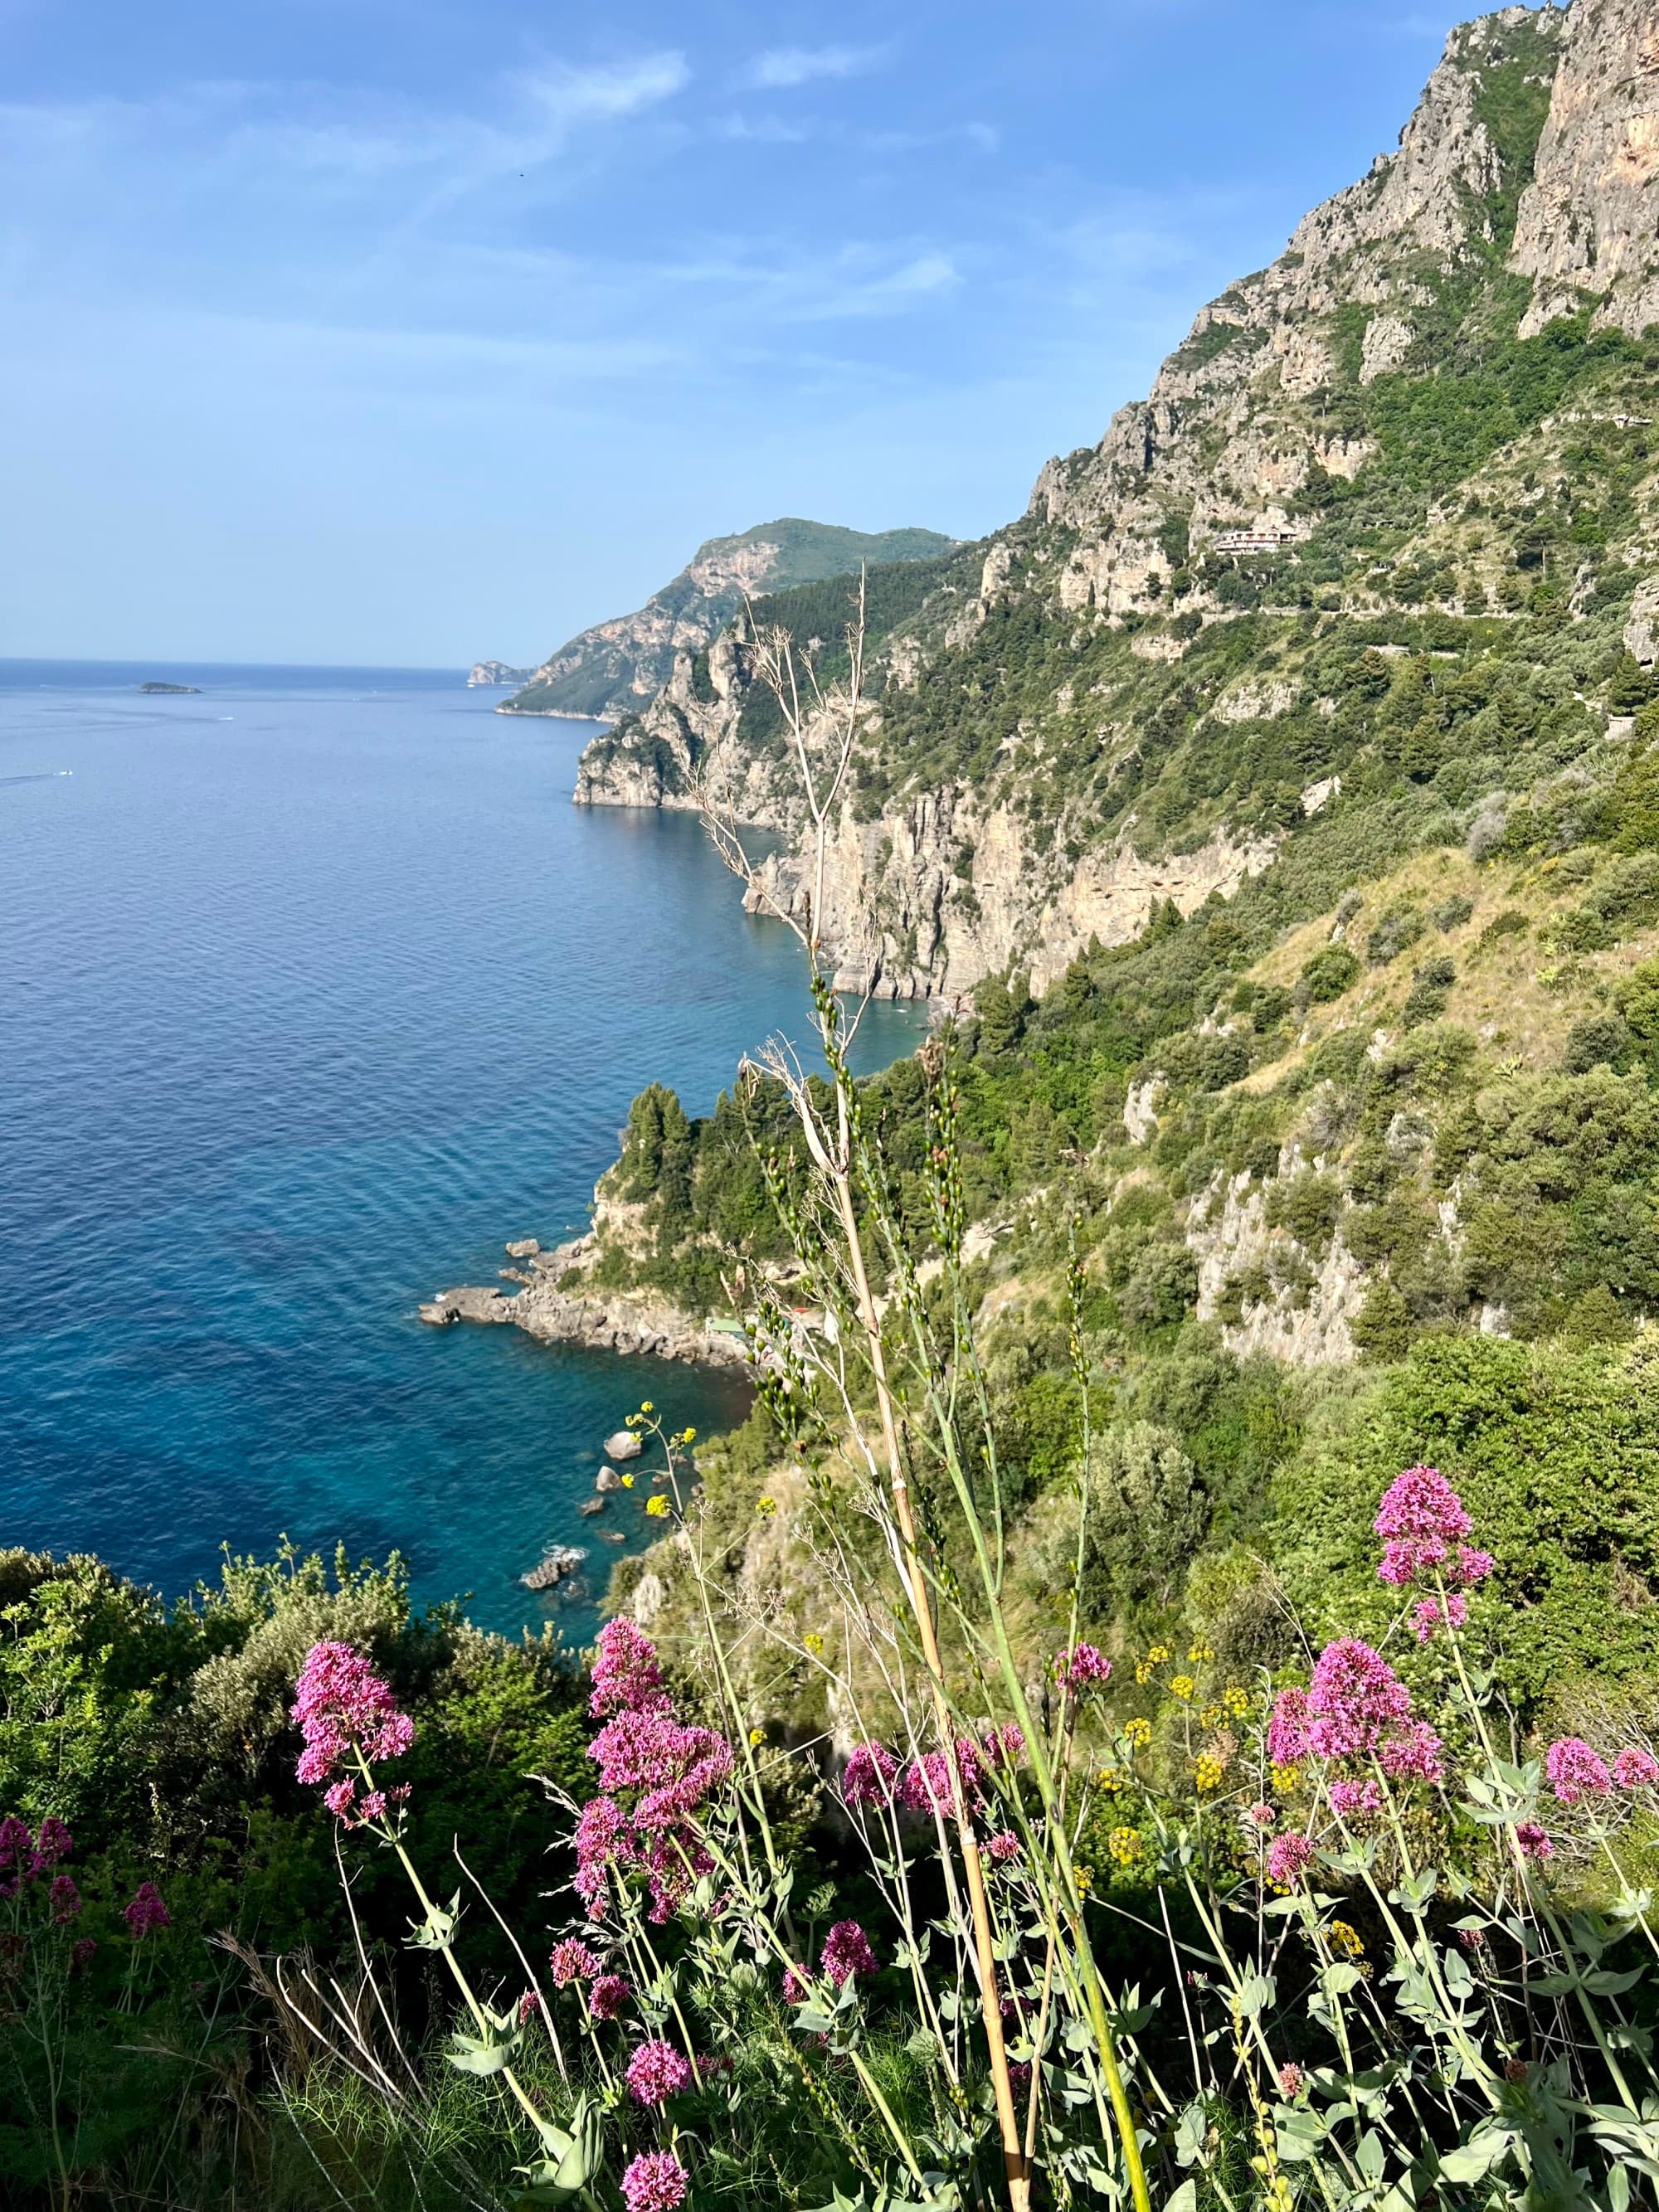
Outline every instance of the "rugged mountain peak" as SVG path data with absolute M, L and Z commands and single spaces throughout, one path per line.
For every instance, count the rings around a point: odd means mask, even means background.
M 1522 324 L 1522 335 L 1532 335 L 1553 316 L 1578 310 L 1586 295 L 1596 301 L 1595 322 L 1636 336 L 1659 319 L 1659 222 L 1656 215 L 1655 184 L 1659 176 L 1659 13 L 1650 0 L 1575 0 L 1546 125 L 1537 151 L 1534 177 L 1521 204 L 1511 267 L 1534 280 L 1534 297 Z
M 1182 546 L 1242 529 L 1297 537 L 1291 505 L 1314 469 L 1352 479 L 1374 453 L 1369 442 L 1331 426 L 1323 399 L 1350 367 L 1362 384 L 1404 366 L 1448 288 L 1486 273 L 1510 244 L 1569 18 L 1565 10 L 1514 6 L 1455 27 L 1395 152 L 1379 156 L 1366 176 L 1309 212 L 1279 259 L 1201 308 L 1185 342 L 1164 363 L 1148 397 L 1118 411 L 1100 445 L 1048 463 L 1034 487 L 1030 512 L 1083 535 L 1062 585 L 1063 603 L 1121 614 L 1146 605 L 1182 561 Z

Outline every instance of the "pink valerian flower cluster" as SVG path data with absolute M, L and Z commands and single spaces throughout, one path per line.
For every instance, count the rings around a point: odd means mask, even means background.
M 1450 1578 L 1465 1585 L 1485 1580 L 1495 1565 L 1492 1554 L 1463 1540 L 1476 1532 L 1462 1500 L 1437 1467 L 1408 1467 L 1388 1486 L 1373 1526 L 1382 1539 L 1382 1561 L 1375 1575 L 1399 1589 L 1435 1566 L 1444 1566 Z
M 660 1924 L 669 1917 L 696 1881 L 714 1865 L 696 1826 L 696 1817 L 710 1796 L 729 1777 L 733 1765 L 731 1746 L 717 1732 L 678 1722 L 661 1686 L 654 1648 L 633 1622 L 617 1619 L 607 1626 L 593 1668 L 592 1709 L 611 1708 L 611 1717 L 589 1747 L 605 1794 L 588 1802 L 579 1818 L 574 1838 L 577 1859 L 576 1889 L 591 1913 L 601 1912 L 609 1896 L 611 1875 L 639 1867 L 647 1875 L 652 1919 Z
M 392 1808 L 406 1802 L 411 1793 L 409 1784 L 367 1790 L 359 1797 L 357 1783 L 349 1776 L 343 1776 L 324 1791 L 324 1802 L 329 1811 L 348 1826 L 368 1826 L 386 1820 Z
M 1266 1863 L 1266 1869 L 1269 1881 L 1287 1889 L 1297 1881 L 1314 1859 L 1314 1847 L 1307 1837 L 1298 1833 L 1286 1833 L 1277 1838 L 1269 1847 Z
M 1620 1751 L 1614 1759 L 1613 1768 L 1613 1779 L 1620 1789 L 1632 1791 L 1653 1787 L 1659 1783 L 1659 1762 L 1644 1748 L 1632 1747 Z
M 951 1815 L 955 1801 L 951 1756 L 942 1750 L 921 1754 L 901 1771 L 898 1760 L 884 1745 L 873 1742 L 857 1746 L 848 1758 L 842 1777 L 842 1800 L 850 1811 L 870 1805 L 890 1804 L 913 1813 Z M 994 1775 L 1006 1774 L 1023 1760 L 1027 1748 L 1023 1731 L 1014 1723 L 987 1726 L 980 1740 L 963 1735 L 954 1744 L 955 1759 L 961 1775 L 964 1803 L 970 1816 L 982 1812 Z
M 653 1645 L 630 1620 L 621 1616 L 607 1623 L 600 1632 L 591 1674 L 590 1715 L 602 1719 L 619 1711 L 647 1712 L 665 1710 L 670 1703 Z
M 1250 1827 L 1261 1832 L 1269 1831 L 1275 1826 L 1278 1818 L 1276 1808 L 1267 1801 L 1257 1801 L 1247 1809 L 1244 1818 Z
M 631 1986 L 623 1977 L 612 1973 L 599 1975 L 593 1981 L 588 1992 L 589 2008 L 594 2021 L 604 2021 L 617 2018 L 626 2009 L 632 1998 Z
M 1316 1662 L 1309 1690 L 1281 1690 L 1270 1715 L 1265 1744 L 1274 1765 L 1292 1765 L 1310 1755 L 1331 1761 L 1374 1757 L 1391 1779 L 1437 1783 L 1444 1774 L 1441 1741 L 1427 1723 L 1413 1717 L 1410 1693 L 1377 1651 L 1358 1639 L 1342 1638 L 1327 1646 Z M 1377 1812 L 1382 1802 L 1375 1784 L 1341 1778 L 1330 1786 L 1333 1808 L 1345 1816 Z
M 1295 1686 L 1280 1690 L 1270 1714 L 1266 1735 L 1266 1749 L 1271 1764 L 1283 1767 L 1295 1765 L 1310 1754 L 1310 1747 L 1308 1736 L 1309 1692 Z
M 1419 1644 L 1427 1644 L 1441 1626 L 1462 1627 L 1468 1620 L 1468 1601 L 1461 1592 L 1450 1592 L 1444 1600 L 1431 1598 L 1422 1600 L 1413 1608 L 1412 1621 Z
M 1005 1830 L 989 1837 L 985 1846 L 985 1853 L 994 1864 L 1006 1864 L 1019 1857 L 1022 1847 L 1018 1835 L 1013 1830 Z
M 1546 1831 L 1535 1822 L 1522 1822 L 1515 1828 L 1515 1841 L 1522 1856 L 1541 1863 L 1554 1856 L 1554 1844 Z
M 154 1883 L 148 1881 L 141 1884 L 134 1897 L 124 1909 L 124 1917 L 134 1937 L 142 1937 L 171 1925 L 172 1917 Z
M 878 1963 L 864 1931 L 859 1923 L 850 1919 L 835 1923 L 826 1934 L 821 1950 L 821 1970 L 838 1989 L 851 1977 L 860 1974 L 872 1975 L 879 1971 Z
M 43 1819 L 34 1838 L 31 1872 L 38 1875 L 55 1867 L 60 1861 L 73 1855 L 73 1841 L 70 1832 L 61 1820 L 49 1814 Z
M 666 2041 L 652 2039 L 638 2046 L 630 2057 L 624 2075 L 631 2095 L 641 2104 L 659 2105 L 669 2096 L 684 2089 L 693 2079 L 693 2070 L 688 2061 Z
M 850 1811 L 867 1805 L 890 1803 L 900 1762 L 882 1744 L 873 1742 L 858 1745 L 848 1756 L 842 1776 L 842 1795 L 844 1804 Z
M 550 1954 L 549 1964 L 550 1976 L 555 1986 L 563 1988 L 577 1983 L 592 1981 L 599 1973 L 600 1960 L 586 1945 L 575 1939 L 568 1939 L 554 1946 Z
M 25 1884 L 51 1875 L 47 1900 L 52 1919 L 62 1925 L 78 1915 L 82 1904 L 75 1882 L 67 1874 L 55 1871 L 73 1851 L 73 1839 L 66 1826 L 52 1814 L 43 1818 L 37 1833 L 20 1817 L 13 1814 L 0 1820 L 0 1876 L 9 1875 L 9 1879 L 0 1880 L 0 1899 L 14 1897 Z
M 627 2212 L 673 2212 L 684 2203 L 689 2177 L 677 2156 L 671 2151 L 654 2151 L 638 2154 L 623 2170 L 621 2184 Z
M 1112 1674 L 1112 1663 L 1092 1644 L 1081 1643 L 1057 1655 L 1053 1663 L 1054 1677 L 1078 1696 L 1103 1686 Z
M 311 1647 L 300 1675 L 291 1717 L 301 1732 L 305 1747 L 296 1768 L 297 1778 L 307 1784 L 329 1784 L 325 1800 L 337 1817 L 354 1822 L 384 1818 L 394 1793 L 373 1790 L 362 1802 L 356 1802 L 356 1781 L 348 1786 L 339 1769 L 352 1753 L 370 1765 L 403 1755 L 414 1741 L 415 1724 L 398 1707 L 390 1686 L 375 1673 L 369 1660 L 349 1644 L 324 1640 Z M 406 1784 L 396 1795 L 407 1796 Z
M 1606 1764 L 1589 1745 L 1580 1739 L 1569 1737 L 1553 1741 L 1546 1752 L 1545 1770 L 1557 1800 L 1571 1807 L 1586 1796 L 1609 1795 L 1613 1785 Z
M 1305 2084 L 1305 2075 L 1299 2065 L 1291 2061 L 1278 2070 L 1278 2082 L 1282 2095 L 1288 2099 L 1293 2099 L 1299 2094 Z

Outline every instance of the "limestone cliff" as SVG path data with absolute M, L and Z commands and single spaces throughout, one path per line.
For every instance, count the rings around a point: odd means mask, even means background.
M 951 540 L 919 528 L 866 533 L 789 517 L 704 543 L 684 568 L 635 612 L 597 624 L 568 641 L 537 669 L 502 711 L 613 719 L 646 704 L 669 678 L 677 653 L 706 647 L 750 598 L 803 582 L 887 562 L 928 558 L 948 549 Z

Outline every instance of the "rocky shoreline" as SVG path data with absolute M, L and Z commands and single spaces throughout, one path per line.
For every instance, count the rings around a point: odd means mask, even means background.
M 458 1321 L 515 1325 L 538 1340 L 626 1354 L 641 1354 L 746 1371 L 750 1365 L 747 1340 L 738 1330 L 705 1324 L 652 1293 L 596 1288 L 586 1280 L 586 1271 L 598 1255 L 598 1241 L 591 1234 L 545 1252 L 534 1239 L 518 1240 L 505 1248 L 514 1265 L 501 1270 L 503 1278 L 520 1286 L 512 1293 L 495 1285 L 464 1285 L 440 1291 L 419 1307 L 419 1319 L 431 1326 L 447 1326 Z

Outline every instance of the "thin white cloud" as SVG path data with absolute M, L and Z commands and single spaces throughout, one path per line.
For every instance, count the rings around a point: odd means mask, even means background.
M 792 89 L 816 81 L 842 79 L 864 72 L 879 64 L 889 50 L 884 46 L 855 47 L 836 45 L 820 48 L 781 47 L 766 50 L 757 56 L 744 76 L 744 83 L 755 89 Z
M 666 100 L 689 85 L 692 75 L 683 52 L 666 50 L 622 64 L 581 68 L 556 64 L 542 71 L 520 76 L 516 82 L 529 103 L 544 116 L 550 126 L 562 132 L 582 125 L 624 118 Z

